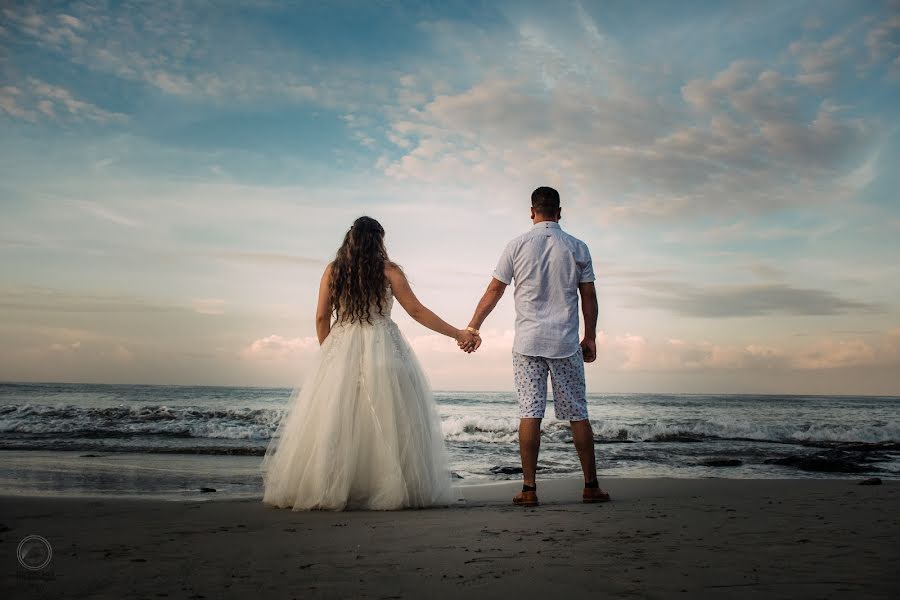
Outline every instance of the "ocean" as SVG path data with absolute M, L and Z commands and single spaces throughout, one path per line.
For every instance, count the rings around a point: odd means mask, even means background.
M 216 496 L 252 497 L 263 493 L 258 465 L 292 392 L 290 388 L 0 383 L 0 494 L 36 494 L 140 496 L 176 499 L 210 497 L 213 488 Z M 601 478 L 634 477 L 818 478 L 823 477 L 900 479 L 900 397 L 641 394 L 589 394 L 589 405 Z M 515 394 L 510 392 L 434 392 L 454 473 L 460 485 L 519 477 Z M 581 474 L 567 422 L 554 420 L 551 404 L 543 424 L 538 478 L 576 477 Z

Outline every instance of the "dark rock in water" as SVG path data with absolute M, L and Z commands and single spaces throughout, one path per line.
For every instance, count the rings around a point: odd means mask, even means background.
M 522 474 L 524 470 L 520 467 L 512 466 L 495 466 L 490 469 L 490 472 L 496 474 Z
M 866 460 L 861 455 L 834 449 L 823 452 L 807 455 L 793 455 L 776 459 L 766 459 L 764 463 L 796 467 L 804 471 L 825 472 L 854 473 L 878 470 L 868 465 L 860 464 L 860 460 Z
M 604 437 L 597 435 L 594 436 L 594 443 L 635 443 L 635 440 L 628 439 L 628 432 L 625 428 L 619 430 L 614 437 Z M 575 443 L 573 439 L 571 443 Z
M 689 443 L 698 443 L 704 441 L 702 437 L 698 436 L 680 433 L 664 433 L 652 437 L 650 441 L 657 442 L 666 442 Z
M 451 471 L 451 478 L 454 479 L 463 479 L 465 478 L 454 471 Z
M 96 454 L 83 454 L 85 455 L 80 455 L 80 457 L 102 457 L 102 455 Z
M 882 485 L 882 480 L 877 477 L 872 477 L 874 478 L 869 478 L 859 482 L 858 485 L 865 485 L 869 486 L 874 485 Z
M 701 461 L 699 464 L 703 466 L 718 467 L 728 467 L 739 466 L 744 463 L 739 459 L 731 458 L 711 458 Z
M 509 475 L 518 474 L 523 474 L 523 469 L 519 466 L 495 466 L 490 469 L 490 472 L 494 474 L 505 474 Z M 544 467 L 539 466 L 535 469 L 538 471 L 544 470 Z
M 218 491 L 214 488 L 206 487 L 202 487 L 198 489 L 200 490 L 198 491 L 205 493 L 211 492 L 215 492 Z

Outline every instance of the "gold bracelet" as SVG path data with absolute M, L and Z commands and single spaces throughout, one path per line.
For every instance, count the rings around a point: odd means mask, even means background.
M 476 335 L 480 336 L 480 334 L 479 330 L 472 327 L 467 327 L 466 330 Z

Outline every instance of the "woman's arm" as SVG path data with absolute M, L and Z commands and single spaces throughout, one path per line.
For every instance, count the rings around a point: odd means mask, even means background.
M 322 344 L 330 333 L 332 312 L 330 284 L 331 286 L 331 277 L 333 262 L 326 267 L 320 282 L 316 315 L 316 330 L 319 343 Z
M 457 329 L 447 323 L 422 304 L 414 294 L 402 270 L 395 265 L 388 265 L 385 271 L 392 288 L 394 296 L 407 313 L 420 324 L 434 331 L 453 338 L 459 343 L 468 346 L 474 346 L 475 336 L 467 330 Z

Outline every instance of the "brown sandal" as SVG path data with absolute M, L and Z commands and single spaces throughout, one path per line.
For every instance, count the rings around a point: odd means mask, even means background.
M 593 503 L 606 502 L 610 501 L 610 494 L 599 488 L 584 488 L 583 493 L 583 503 Z
M 522 491 L 516 495 L 513 499 L 513 503 L 518 505 L 525 506 L 538 506 L 539 504 L 537 496 L 535 491 Z

